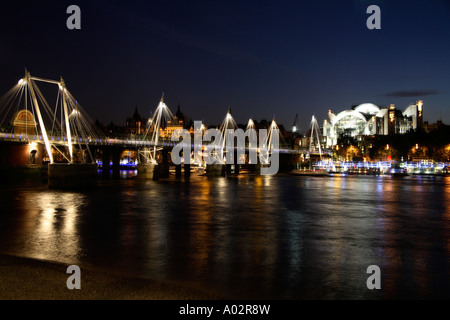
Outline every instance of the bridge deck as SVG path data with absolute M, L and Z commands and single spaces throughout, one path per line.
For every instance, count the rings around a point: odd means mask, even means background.
M 119 139 L 114 138 L 94 139 L 90 139 L 86 141 L 81 138 L 76 137 L 72 137 L 72 143 L 78 143 L 87 144 L 91 146 L 110 146 L 133 147 L 154 147 L 155 145 L 152 141 L 148 140 Z M 30 143 L 32 142 L 44 144 L 45 143 L 41 135 L 30 135 L 7 133 L 0 133 L 0 141 L 5 141 L 26 143 Z M 49 141 L 56 144 L 63 145 L 67 144 L 65 136 L 49 136 Z M 169 141 L 161 141 L 155 146 L 160 147 L 167 148 L 176 146 L 179 142 Z M 301 150 L 285 149 L 279 149 L 279 153 L 301 153 Z M 206 147 L 209 145 L 201 145 L 200 148 Z M 195 144 L 190 144 L 193 149 Z M 250 150 L 247 146 L 244 150 Z M 238 147 L 234 147 L 234 149 L 238 149 Z

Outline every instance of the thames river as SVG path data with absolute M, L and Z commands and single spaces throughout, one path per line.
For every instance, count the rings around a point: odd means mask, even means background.
M 131 171 L 122 171 L 121 179 L 100 179 L 98 187 L 84 192 L 52 190 L 45 185 L 21 184 L 0 186 L 0 252 L 91 268 L 158 280 L 171 281 L 214 291 L 238 299 L 404 299 L 450 298 L 450 177 L 430 176 L 391 177 L 387 176 L 345 176 L 323 177 L 291 176 L 287 174 L 272 176 L 245 175 L 211 178 L 193 174 L 189 180 L 172 178 L 158 181 L 141 180 Z M 372 265 L 379 266 L 381 273 L 381 289 L 369 290 L 366 284 L 368 277 L 367 268 Z

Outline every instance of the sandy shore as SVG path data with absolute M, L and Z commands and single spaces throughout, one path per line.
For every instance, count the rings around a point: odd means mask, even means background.
M 165 283 L 157 281 L 101 272 L 95 270 L 81 269 L 81 289 L 69 290 L 65 284 L 70 274 L 66 274 L 67 265 L 0 254 L 0 300 L 216 300 L 225 299 L 225 297 L 185 286 L 172 283 Z

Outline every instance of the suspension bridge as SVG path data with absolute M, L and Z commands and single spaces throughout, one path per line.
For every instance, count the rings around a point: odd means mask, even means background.
M 3 167 L 17 163 L 25 165 L 41 165 L 48 162 L 49 186 L 95 185 L 98 172 L 98 159 L 102 158 L 103 170 L 108 171 L 112 155 L 113 169 L 117 167 L 120 150 L 127 148 L 133 148 L 138 151 L 138 171 L 140 175 L 152 178 L 168 175 L 170 160 L 169 153 L 178 142 L 170 139 L 167 134 L 167 123 L 173 123 L 174 116 L 164 101 L 164 94 L 145 127 L 145 133 L 132 139 L 119 139 L 107 137 L 95 124 L 86 111 L 69 91 L 63 78 L 51 80 L 33 76 L 26 70 L 23 78 L 0 98 L 0 139 Z M 236 160 L 236 151 L 228 148 L 229 131 L 237 129 L 237 125 L 229 108 L 223 121 L 217 130 L 220 134 L 216 136 L 213 143 L 197 145 L 194 142 L 191 146 L 194 151 L 190 155 L 191 161 L 183 164 L 185 175 L 189 175 L 191 170 L 190 166 L 204 167 L 209 175 L 219 175 L 230 171 L 233 165 L 235 173 L 240 172 L 238 163 L 227 163 L 227 154 L 231 153 L 235 156 L 228 159 Z M 259 158 L 259 163 L 254 157 L 249 157 L 240 164 L 268 166 L 271 154 L 299 154 L 295 150 L 280 148 L 274 145 L 275 133 L 278 133 L 278 126 L 273 119 L 263 140 L 256 144 L 250 135 L 244 150 L 249 154 L 251 150 L 267 150 Z M 39 87 L 38 83 L 54 94 L 54 104 L 50 105 Z M 215 160 L 208 165 L 204 162 L 206 152 L 213 145 L 217 152 L 207 154 Z M 246 130 L 254 134 L 255 128 L 253 120 L 249 119 Z M 180 175 L 181 166 L 177 165 L 175 174 Z M 203 134 L 206 130 L 203 123 L 200 129 Z M 95 150 L 101 150 L 100 156 Z

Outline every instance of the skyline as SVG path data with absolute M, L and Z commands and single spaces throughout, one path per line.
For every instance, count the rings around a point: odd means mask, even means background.
M 141 116 L 147 117 L 155 110 L 163 91 L 169 108 L 175 113 L 177 106 L 194 121 L 203 119 L 209 125 L 221 123 L 230 105 L 237 123 L 246 123 L 249 118 L 271 120 L 274 114 L 277 122 L 289 129 L 299 113 L 299 132 L 307 132 L 313 114 L 322 122 L 329 110 L 338 112 L 367 101 L 383 107 L 394 103 L 400 111 L 418 100 L 424 101 L 424 119 L 432 123 L 440 119 L 450 124 L 449 61 L 450 2 L 437 0 L 430 3 L 423 1 L 389 3 L 385 1 L 307 2 L 217 2 L 199 1 L 184 3 L 162 1 L 123 3 L 119 1 L 98 1 L 94 4 L 84 1 L 46 1 L 42 4 L 2 4 L 3 17 L 0 22 L 3 45 L 0 51 L 2 73 L 0 88 L 3 96 L 23 75 L 25 68 L 38 77 L 54 79 L 64 78 L 68 88 L 93 119 L 105 123 L 122 124 L 137 106 Z M 370 30 L 366 28 L 367 8 L 372 3 L 381 8 L 381 30 Z M 66 8 L 75 3 L 81 8 L 81 30 L 68 30 Z

